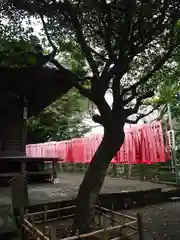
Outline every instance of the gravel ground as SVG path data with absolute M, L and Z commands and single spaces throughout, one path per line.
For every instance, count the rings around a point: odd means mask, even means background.
M 29 192 L 30 204 L 37 204 L 47 202 L 59 201 L 72 199 L 76 197 L 80 183 L 82 182 L 84 175 L 77 173 L 60 173 L 58 176 L 59 180 L 59 184 L 44 184 L 28 185 Z M 116 193 L 126 191 L 135 191 L 151 189 L 160 188 L 164 190 L 172 189 L 173 187 L 161 184 L 157 184 L 149 182 L 143 182 L 136 180 L 129 180 L 118 178 L 114 178 L 107 176 L 104 183 L 102 188 L 101 193 Z M 10 194 L 10 189 L 1 187 L 0 190 L 0 205 L 6 205 L 11 203 Z
M 84 176 L 83 174 L 71 173 L 60 173 L 58 177 L 60 183 L 58 184 L 41 184 L 29 186 L 29 192 L 30 200 L 31 204 L 37 203 L 41 203 L 49 201 L 56 201 L 67 200 L 75 198 L 77 194 L 79 186 L 82 181 Z M 160 188 L 164 190 L 172 189 L 173 187 L 165 185 L 152 183 L 150 182 L 143 182 L 136 180 L 128 180 L 119 178 L 115 178 L 109 177 L 107 176 L 104 183 L 102 188 L 101 193 L 118 193 L 124 191 L 136 191 L 143 190 Z
M 173 201 L 175 202 L 164 203 L 164 204 L 145 206 L 147 207 L 131 210 L 124 211 L 122 212 L 132 216 L 135 216 L 137 212 L 141 213 L 143 217 L 143 224 L 144 230 L 145 240 L 179 240 L 180 238 L 180 201 Z
M 170 239 L 175 240 L 180 240 L 180 202 L 175 202 L 173 203 L 167 203 L 162 205 L 146 207 L 138 210 L 140 212 L 143 214 L 145 223 L 145 232 L 148 238 L 144 240 L 153 240 L 152 235 L 157 236 L 156 240 Z M 54 201 L 58 201 L 71 199 L 77 196 L 78 189 L 80 184 L 83 178 L 83 174 L 79 174 L 61 173 L 59 176 L 60 184 L 47 184 L 29 185 L 29 192 L 30 204 L 35 204 Z M 131 191 L 151 189 L 156 188 L 160 188 L 165 191 L 172 187 L 160 184 L 156 184 L 147 182 L 142 182 L 134 180 L 128 180 L 117 178 L 106 177 L 101 193 L 116 193 L 124 191 Z M 10 189 L 6 188 L 0 188 L 0 206 L 4 207 L 12 203 L 11 202 Z M 128 211 L 128 215 L 132 215 L 138 211 L 136 210 Z
M 124 211 L 122 212 L 124 213 L 132 216 L 136 216 L 136 213 L 139 212 L 142 214 L 143 218 L 144 236 L 144 240 L 179 240 L 180 238 L 180 201 L 165 203 L 164 204 L 152 205 L 147 206 L 143 208 L 135 209 Z M 132 238 L 136 240 L 138 239 L 136 238 Z M 14 239 L 12 240 L 16 240 L 18 239 Z

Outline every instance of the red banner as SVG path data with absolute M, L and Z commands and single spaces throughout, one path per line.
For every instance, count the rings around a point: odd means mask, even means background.
M 111 162 L 117 164 L 141 164 L 139 163 L 152 164 L 158 162 L 164 162 L 170 159 L 170 153 L 169 145 L 165 147 L 163 139 L 163 135 L 162 131 L 161 122 L 155 122 L 151 124 L 137 125 L 133 125 L 130 127 L 125 129 L 125 138 L 124 143 L 121 147 L 116 156 Z M 50 142 L 39 144 L 33 144 L 27 145 L 26 150 L 28 157 L 53 157 L 61 159 L 65 162 L 78 163 L 89 163 L 91 160 L 101 141 L 103 136 L 92 136 L 88 138 L 84 138 L 74 139 L 68 141 L 54 142 Z

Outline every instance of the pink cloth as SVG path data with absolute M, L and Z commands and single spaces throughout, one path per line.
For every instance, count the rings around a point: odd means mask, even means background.
M 142 163 L 147 164 L 152 164 L 158 162 L 164 162 L 170 160 L 170 149 L 168 139 L 167 140 L 165 149 L 164 143 L 161 122 L 155 122 L 151 124 L 138 125 L 134 125 L 128 128 L 125 128 L 125 137 L 124 142 L 120 149 L 110 163 L 119 164 L 138 164 Z M 27 156 L 32 157 L 54 157 L 59 158 L 65 162 L 82 163 L 89 163 L 101 142 L 102 140 L 102 135 L 98 135 L 87 138 L 72 139 L 68 141 L 54 142 L 50 142 L 39 144 L 31 144 L 26 146 L 26 150 Z

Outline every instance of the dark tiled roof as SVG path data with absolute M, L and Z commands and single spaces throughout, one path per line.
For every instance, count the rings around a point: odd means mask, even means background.
M 28 117 L 38 114 L 42 109 L 46 107 L 54 101 L 61 97 L 64 94 L 69 91 L 72 87 L 68 80 L 63 77 L 58 69 L 51 64 L 49 62 L 46 66 L 42 67 L 34 67 L 28 68 L 26 67 L 14 69 L 6 68 L 0 68 L 0 84 L 1 94 L 5 92 L 10 92 L 14 94 L 22 94 L 26 97 L 28 105 Z

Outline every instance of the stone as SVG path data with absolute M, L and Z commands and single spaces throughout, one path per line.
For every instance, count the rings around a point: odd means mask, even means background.
M 10 233 L 18 232 L 18 230 L 15 219 L 12 208 L 13 207 L 9 204 L 10 205 L 1 205 L 0 208 L 0 236 L 5 234 Z M 0 238 L 1 240 L 1 236 Z

